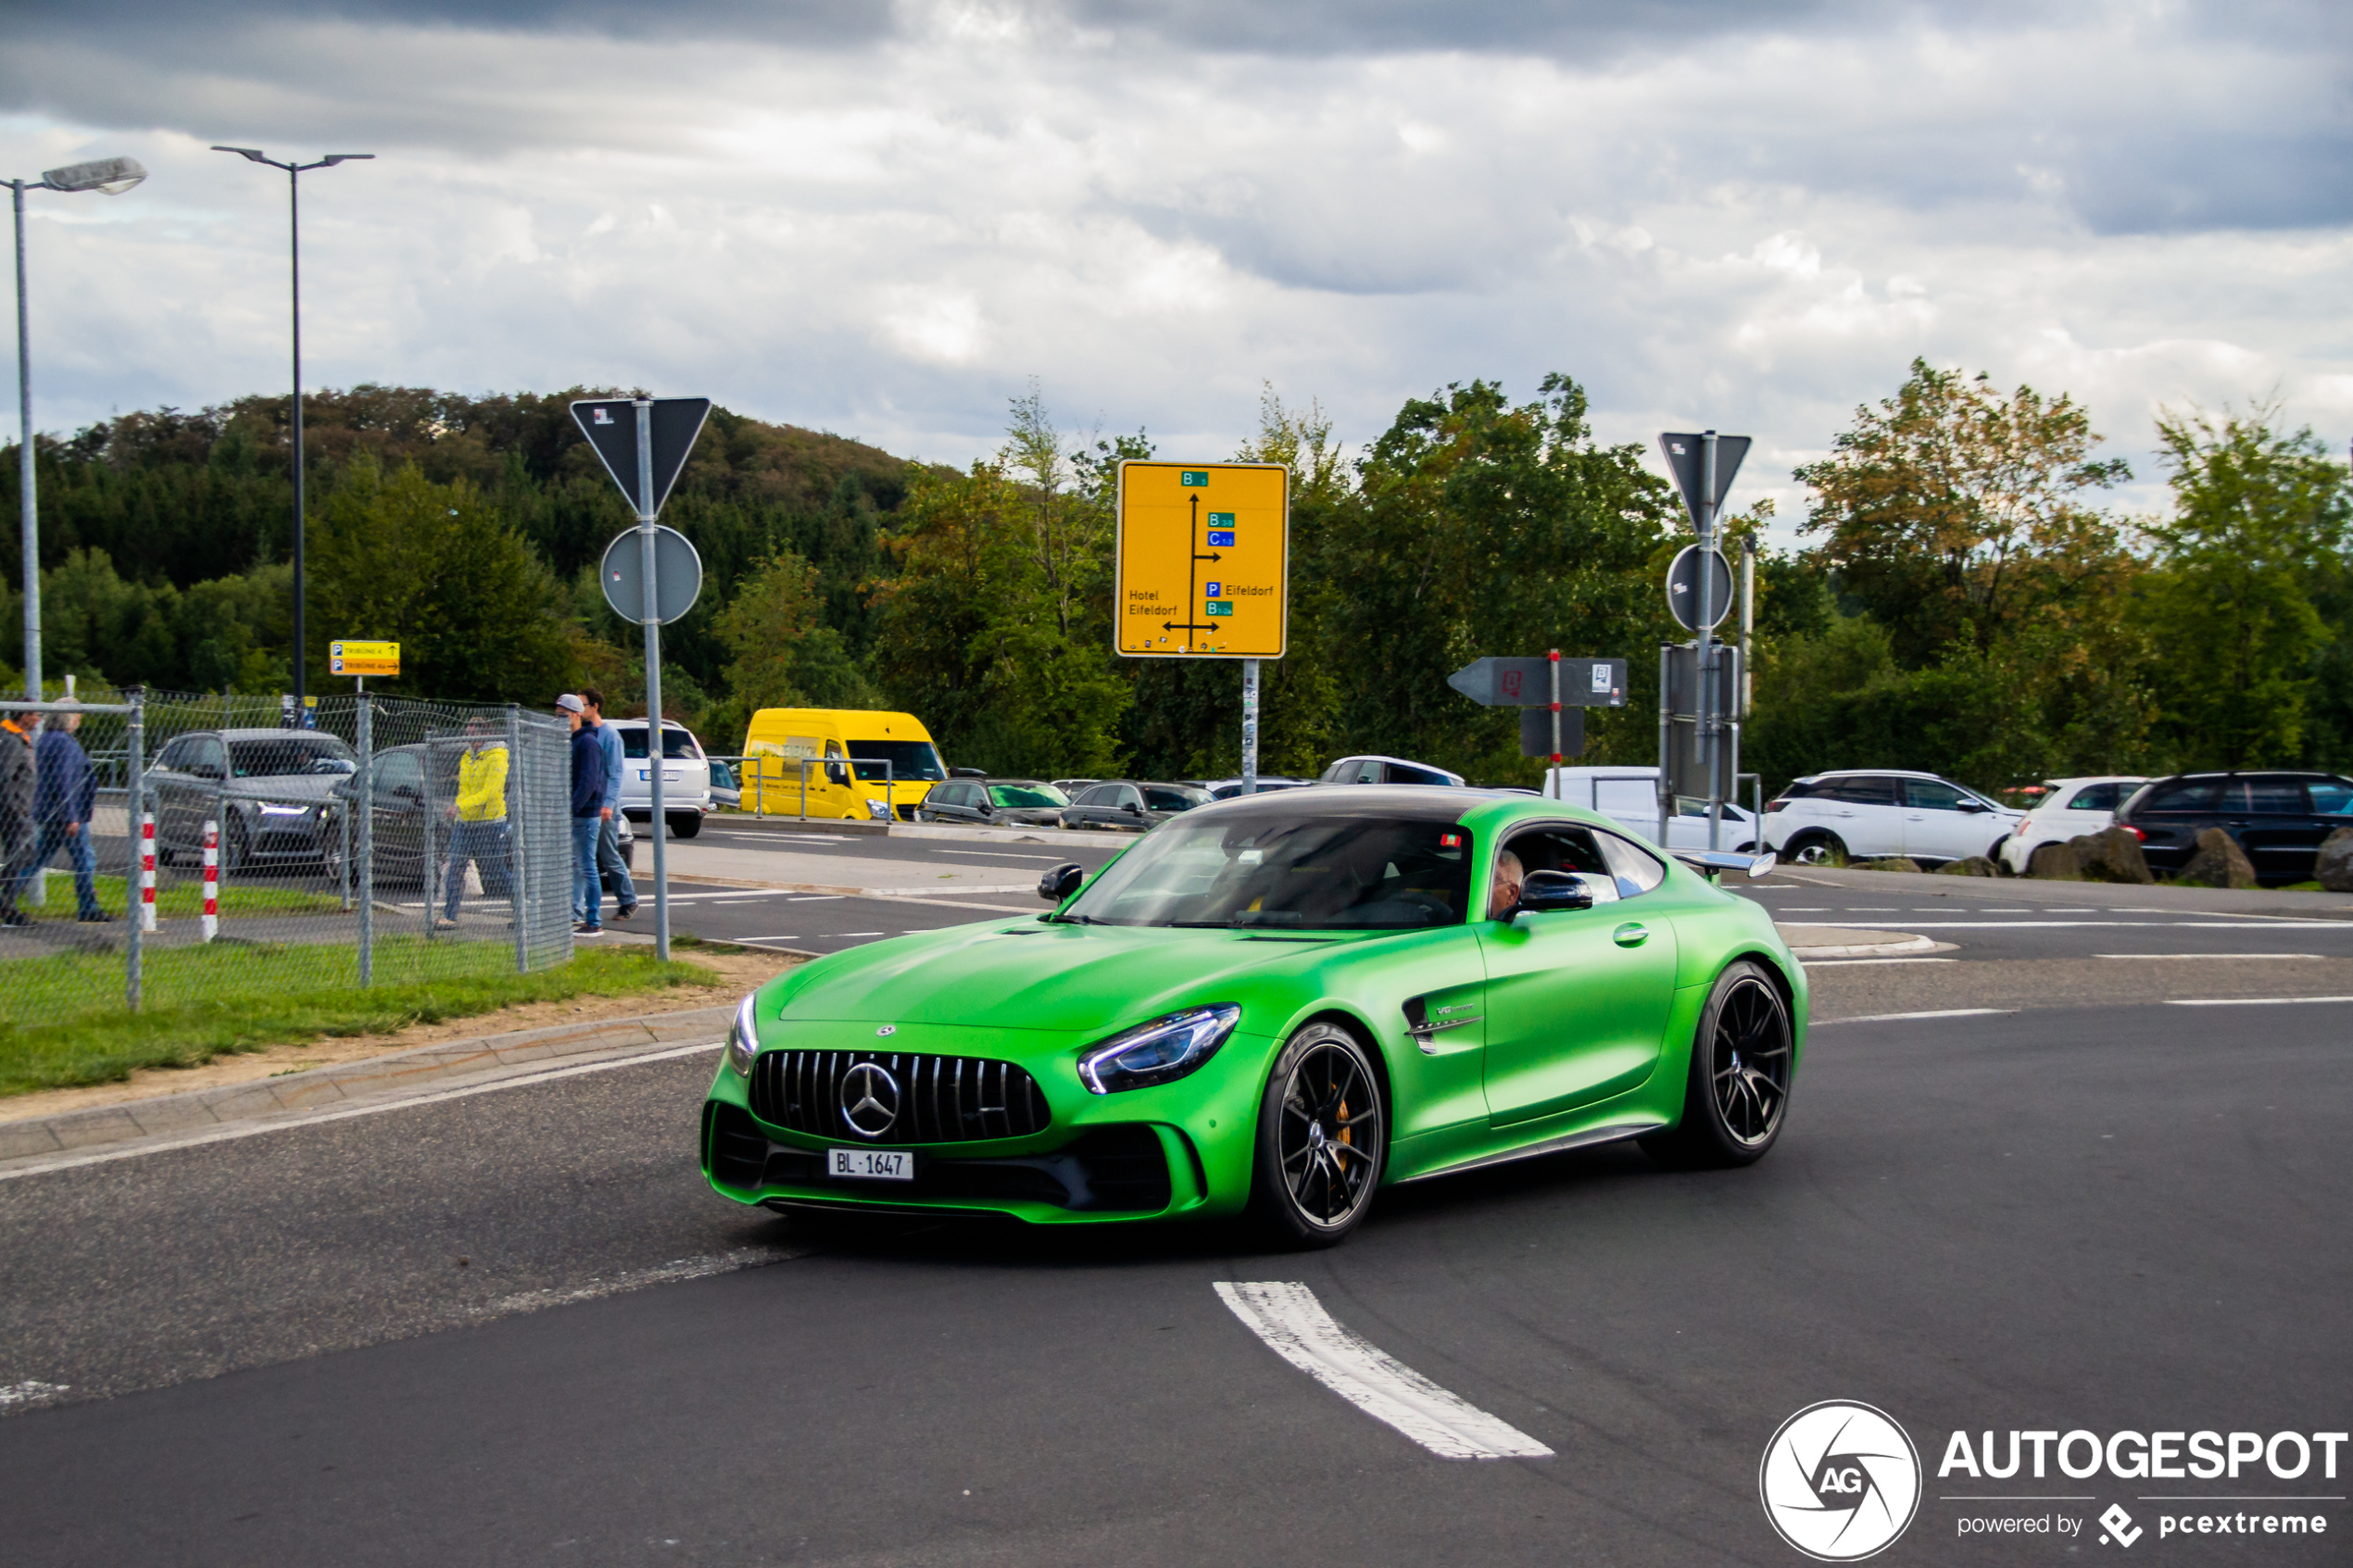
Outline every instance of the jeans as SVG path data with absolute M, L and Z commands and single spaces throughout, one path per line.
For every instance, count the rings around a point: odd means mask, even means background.
M 484 896 L 512 895 L 509 857 L 508 826 L 504 820 L 474 822 L 459 822 L 453 825 L 445 873 L 445 919 L 456 920 L 464 885 L 466 866 L 471 862 L 479 869 Z
M 43 824 L 29 853 L 21 861 L 7 889 L 6 904 L 11 908 L 38 872 L 61 847 L 69 849 L 80 915 L 89 916 L 104 913 L 94 892 L 94 857 L 86 822 L 69 834 L 62 822 Z
M 627 865 L 620 851 L 617 830 L 614 821 L 604 821 L 598 837 L 597 859 L 600 873 L 610 873 L 614 881 L 615 895 L 621 909 L 633 910 L 638 899 Z
M 575 917 L 593 930 L 601 928 L 601 892 L 597 863 L 598 842 L 602 823 L 599 816 L 572 818 L 571 826 L 575 865 L 573 904 Z

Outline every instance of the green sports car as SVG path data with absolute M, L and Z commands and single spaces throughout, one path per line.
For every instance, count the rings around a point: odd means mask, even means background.
M 1680 1163 L 1748 1164 L 1779 1135 L 1805 1034 L 1807 982 L 1764 910 L 1585 811 L 1525 795 L 1378 786 L 1281 792 L 1202 807 L 1155 830 L 1089 880 L 1073 864 L 1048 872 L 1039 888 L 1055 910 L 917 934 L 830 956 L 782 975 L 743 999 L 703 1112 L 701 1165 L 716 1191 L 747 1206 L 1007 1214 L 1031 1223 L 1074 1223 L 1253 1212 L 1281 1241 L 1327 1246 L 1353 1229 L 1380 1186 L 1629 1136 Z M 1758 875 L 1771 859 L 1699 857 Z

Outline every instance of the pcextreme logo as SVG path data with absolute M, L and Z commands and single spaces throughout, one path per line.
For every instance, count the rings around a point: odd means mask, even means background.
M 1806 1407 L 1785 1421 L 1768 1444 L 1759 1470 L 1760 1498 L 1768 1521 L 1791 1548 L 1814 1560 L 1843 1563 L 1871 1557 L 1897 1540 L 1912 1522 L 1921 1498 L 1922 1466 L 1916 1449 L 1900 1424 L 1875 1406 L 1831 1399 Z

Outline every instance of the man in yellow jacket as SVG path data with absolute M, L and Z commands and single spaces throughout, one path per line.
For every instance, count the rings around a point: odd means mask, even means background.
M 467 750 L 459 756 L 449 852 L 444 876 L 445 908 L 436 928 L 454 928 L 469 862 L 478 867 L 484 894 L 511 893 L 507 793 L 510 757 L 492 719 L 476 716 L 466 723 Z

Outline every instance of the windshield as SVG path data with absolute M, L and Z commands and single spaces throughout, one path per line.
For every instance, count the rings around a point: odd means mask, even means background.
M 1068 920 L 1138 926 L 1375 930 L 1404 929 L 1461 923 L 1470 881 L 1470 834 L 1452 823 L 1302 811 L 1295 815 L 1253 814 L 1174 821 L 1156 830 L 1101 873 L 1059 918 Z
M 350 748 L 336 737 L 321 734 L 231 742 L 232 773 L 240 778 L 320 774 L 347 774 L 356 771 L 356 759 Z
M 988 786 L 988 794 L 994 806 L 1002 809 L 1052 809 L 1070 805 L 1068 797 L 1050 784 L 994 784 Z
M 858 779 L 880 783 L 886 778 L 886 770 L 877 764 L 887 760 L 891 765 L 887 774 L 894 782 L 937 781 L 948 776 L 931 742 L 857 739 L 848 741 L 848 749 L 858 765 L 856 769 Z
M 665 726 L 663 730 L 663 754 L 666 760 L 698 760 L 702 755 L 688 731 Z M 620 729 L 626 759 L 644 759 L 647 755 L 647 731 L 644 725 Z

